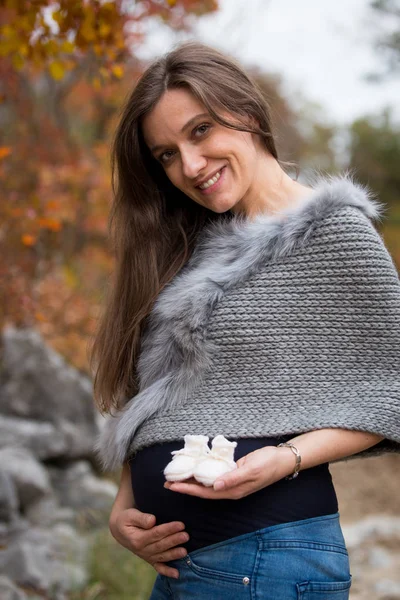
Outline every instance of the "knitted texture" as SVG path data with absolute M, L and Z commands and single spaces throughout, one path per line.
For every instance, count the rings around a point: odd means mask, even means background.
M 385 436 L 385 440 L 360 455 L 400 450 L 400 283 L 394 264 L 380 236 L 369 219 L 379 217 L 380 205 L 369 197 L 368 192 L 348 179 L 339 178 L 320 183 L 304 204 L 278 216 L 260 215 L 252 221 L 235 219 L 215 224 L 205 231 L 192 258 L 184 269 L 159 296 L 143 339 L 139 363 L 140 391 L 117 415 L 109 418 L 96 446 L 105 468 L 113 468 L 142 448 L 153 444 L 182 439 L 188 433 L 213 437 L 219 434 L 229 438 L 278 436 L 331 427 L 368 431 Z

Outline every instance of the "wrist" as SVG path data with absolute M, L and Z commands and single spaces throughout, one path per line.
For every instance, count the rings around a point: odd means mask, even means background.
M 292 474 L 294 470 L 295 466 L 295 458 L 291 451 L 288 447 L 276 447 L 277 462 L 279 479 L 282 479 Z
M 118 518 L 122 512 L 127 509 L 125 507 L 118 504 L 114 504 L 113 508 L 112 506 L 111 512 L 109 518 L 109 527 L 111 531 L 116 529 L 117 527 L 117 522 Z
M 283 475 L 282 473 L 282 478 L 293 479 L 297 477 L 300 470 L 301 464 L 301 457 L 300 453 L 296 447 L 291 443 L 284 443 L 277 446 L 277 450 L 279 453 L 281 458 L 280 460 L 282 467 Z

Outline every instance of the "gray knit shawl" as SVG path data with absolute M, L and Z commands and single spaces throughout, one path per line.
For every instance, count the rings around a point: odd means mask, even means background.
M 236 217 L 209 225 L 203 232 L 190 261 L 160 294 L 154 306 L 142 341 L 138 367 L 140 390 L 116 415 L 108 416 L 95 446 L 104 469 L 115 469 L 140 449 L 153 444 L 183 439 L 185 434 L 224 435 L 235 439 L 294 434 L 324 428 L 342 428 L 372 432 L 384 436 L 385 440 L 363 454 L 400 450 L 400 283 L 393 261 L 371 219 L 380 218 L 383 208 L 366 189 L 345 176 L 320 180 L 306 199 L 300 205 L 275 215 L 260 214 L 252 220 Z

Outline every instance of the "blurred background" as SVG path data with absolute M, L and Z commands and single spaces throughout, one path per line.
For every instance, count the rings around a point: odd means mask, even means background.
M 0 315 L 1 346 L 0 367 L 0 599 L 21 600 L 32 598 L 87 600 L 147 599 L 156 571 L 117 544 L 108 531 L 107 521 L 120 473 L 101 474 L 92 447 L 102 419 L 94 410 L 87 354 L 114 264 L 107 237 L 107 221 L 111 198 L 109 147 L 124 100 L 149 62 L 182 40 L 197 39 L 224 51 L 240 61 L 257 80 L 271 105 L 281 159 L 298 164 L 302 180 L 315 171 L 331 174 L 350 170 L 358 181 L 368 185 L 386 205 L 386 215 L 377 226 L 398 268 L 400 263 L 400 0 L 337 0 L 333 2 L 282 0 L 57 0 L 5 0 L 0 3 Z M 399 457 L 395 455 L 363 460 L 353 459 L 332 466 L 353 573 L 352 600 L 391 600 L 400 598 L 400 564 Z

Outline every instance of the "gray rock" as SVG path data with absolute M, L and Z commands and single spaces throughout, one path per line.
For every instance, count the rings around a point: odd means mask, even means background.
M 31 455 L 29 451 L 23 448 L 15 448 L 9 447 L 0 449 L 0 463 L 3 469 L 12 479 L 17 490 L 20 504 L 23 509 L 38 498 L 47 494 L 51 493 L 50 481 L 45 468 Z
M 400 539 L 400 517 L 396 517 L 383 515 L 373 515 L 350 525 L 343 525 L 342 528 L 347 547 L 350 549 L 359 546 L 368 540 L 374 540 L 394 538 Z
M 109 511 L 115 499 L 118 488 L 114 483 L 108 480 L 100 478 L 94 475 L 90 463 L 86 461 L 76 461 L 65 469 L 50 470 L 50 475 L 53 487 L 57 494 L 61 505 L 69 506 L 76 509 L 91 507 L 92 509 Z
M 1 600 L 27 600 L 28 597 L 26 595 L 22 590 L 19 590 L 9 578 L 3 575 L 0 575 L 0 596 Z
M 15 485 L 11 476 L 7 471 L 0 469 L 0 521 L 7 522 L 5 523 L 13 522 L 17 517 L 19 505 L 18 497 Z
M 43 460 L 61 457 L 68 454 L 67 436 L 64 436 L 52 423 L 46 422 L 40 422 L 32 420 L 8 416 L 4 415 L 0 415 L 0 448 L 9 446 L 16 447 L 23 447 L 31 451 L 36 458 Z
M 55 495 L 51 494 L 40 498 L 35 502 L 30 504 L 25 511 L 25 515 L 31 524 L 42 527 L 49 527 L 58 522 L 66 522 L 74 525 L 76 521 L 76 513 L 72 508 L 66 507 L 60 507 Z
M 18 585 L 30 588 L 42 594 L 48 594 L 52 598 L 61 598 L 65 592 L 78 589 L 86 584 L 87 580 L 86 565 L 87 543 L 74 529 L 66 525 L 60 525 L 48 530 L 38 528 L 32 528 L 19 533 L 6 548 L 0 551 L 0 573 L 5 573 Z
M 118 490 L 117 486 L 112 482 L 108 480 L 100 478 L 95 475 L 89 462 L 85 461 L 77 461 L 64 469 L 50 467 L 48 471 L 50 476 L 52 486 L 61 506 L 69 507 L 77 511 L 79 520 L 83 527 L 88 525 L 95 526 L 99 526 L 107 523 L 109 518 L 109 514 Z
M 16 515 L 18 516 L 10 523 L 0 522 L 0 549 L 8 545 L 15 537 L 28 529 L 30 525 L 28 521 L 20 515 Z
M 50 588 L 51 562 L 51 554 L 48 545 L 44 546 L 43 545 L 33 546 L 25 541 L 17 538 L 4 550 L 0 551 L 0 573 L 6 573 L 15 582 L 19 585 L 27 587 L 39 591 L 46 591 Z
M 379 580 L 375 585 L 375 591 L 382 595 L 389 596 L 395 598 L 400 598 L 400 582 L 387 579 Z
M 368 550 L 368 561 L 369 565 L 373 568 L 385 568 L 390 566 L 393 561 L 391 554 L 386 550 L 378 546 L 374 546 Z
M 9 535 L 9 528 L 7 524 L 3 522 L 0 522 L 0 547 L 2 547 L 6 545 Z
M 89 378 L 67 364 L 61 356 L 46 345 L 38 332 L 28 329 L 17 329 L 13 327 L 6 327 L 3 333 L 3 361 L 0 384 L 0 413 L 10 417 L 15 417 L 47 423 L 52 423 L 61 435 L 61 439 L 65 445 L 65 455 L 71 458 L 86 457 L 93 457 L 93 442 L 98 432 L 98 418 L 92 395 L 92 386 Z

